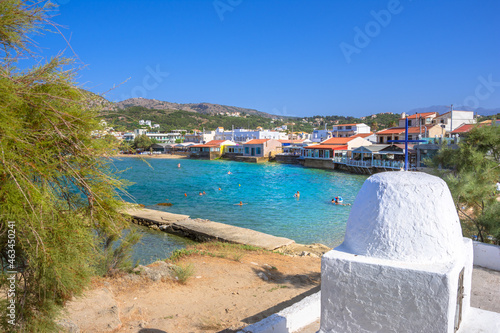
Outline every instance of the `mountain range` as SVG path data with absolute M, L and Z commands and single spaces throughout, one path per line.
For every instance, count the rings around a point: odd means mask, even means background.
M 268 118 L 277 119 L 279 116 L 251 109 L 238 107 L 207 103 L 190 103 L 184 104 L 161 101 L 155 99 L 135 98 L 131 98 L 123 101 L 114 103 L 116 108 L 123 109 L 134 106 L 144 107 L 149 109 L 164 110 L 180 110 L 210 115 L 216 115 L 220 113 L 243 113 L 251 115 L 256 115 Z
M 273 119 L 284 118 L 280 116 L 252 109 L 209 103 L 189 103 L 183 104 L 179 103 L 175 103 L 153 99 L 139 98 L 131 98 L 123 101 L 113 103 L 109 108 L 116 109 L 124 109 L 136 106 L 159 110 L 180 110 L 210 115 L 216 115 L 222 113 L 243 113 L 251 115 L 256 115 Z M 405 113 L 409 114 L 431 112 L 437 112 L 441 114 L 450 111 L 450 106 L 440 105 L 431 106 L 412 109 Z M 474 109 L 466 106 L 454 106 L 454 110 L 474 111 L 477 114 L 483 116 L 488 116 L 495 115 L 500 113 L 500 108 L 494 108 L 490 109 L 482 108 L 478 108 Z M 288 118 L 298 118 L 296 117 L 285 117 Z

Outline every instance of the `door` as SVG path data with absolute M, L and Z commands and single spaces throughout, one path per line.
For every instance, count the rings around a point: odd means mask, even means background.
M 251 156 L 255 156 L 255 148 L 251 148 Z

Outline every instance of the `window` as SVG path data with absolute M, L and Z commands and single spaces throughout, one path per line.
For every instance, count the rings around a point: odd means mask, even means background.
M 249 147 L 245 147 L 245 154 L 249 154 Z
M 259 155 L 261 154 L 261 147 L 257 147 L 256 150 L 256 154 Z

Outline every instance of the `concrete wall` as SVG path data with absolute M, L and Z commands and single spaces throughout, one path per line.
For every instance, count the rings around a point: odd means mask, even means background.
M 286 164 L 299 164 L 298 157 L 299 159 L 299 156 L 285 155 L 276 155 L 275 158 L 276 158 L 276 162 Z
M 474 257 L 473 264 L 479 266 L 498 271 L 500 271 L 500 246 L 492 245 L 474 241 L 473 244 Z
M 322 160 L 318 159 L 305 158 L 304 160 L 304 164 L 302 164 L 306 167 L 316 168 L 325 169 L 335 169 L 335 165 L 331 159 Z

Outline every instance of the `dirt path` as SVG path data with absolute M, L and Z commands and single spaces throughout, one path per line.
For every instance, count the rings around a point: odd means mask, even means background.
M 185 266 L 191 264 L 194 268 L 194 273 L 184 286 L 171 278 L 171 265 L 164 262 L 158 262 L 143 269 L 142 275 L 131 274 L 117 278 L 100 279 L 95 281 L 93 290 L 86 293 L 86 297 L 70 302 L 66 308 L 69 315 L 66 321 L 66 327 L 78 327 L 81 332 L 148 332 L 148 329 L 157 329 L 149 332 L 217 332 L 222 330 L 232 332 L 264 318 L 319 290 L 320 282 L 320 259 L 310 247 L 304 254 L 302 250 L 295 257 L 266 251 L 246 251 L 210 248 L 200 244 L 210 255 L 194 254 L 176 261 L 175 265 Z

